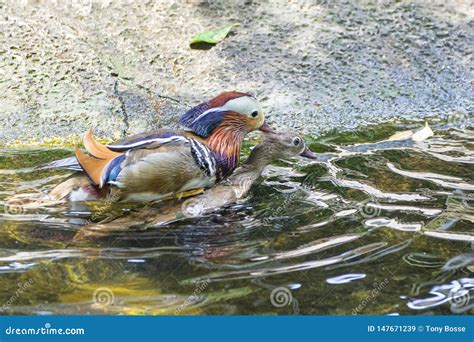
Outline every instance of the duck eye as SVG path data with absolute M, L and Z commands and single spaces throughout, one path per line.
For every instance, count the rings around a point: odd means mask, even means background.
M 293 143 L 296 147 L 297 146 L 301 143 L 301 139 L 297 137 L 293 139 Z
M 251 116 L 255 118 L 256 117 L 257 117 L 259 113 L 257 112 L 259 111 L 255 111 L 251 113 Z

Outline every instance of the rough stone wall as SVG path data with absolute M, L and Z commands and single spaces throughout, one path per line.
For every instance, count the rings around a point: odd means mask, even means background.
M 159 127 L 176 125 L 176 119 L 183 110 L 224 90 L 238 90 L 252 92 L 258 96 L 275 127 L 296 129 L 315 134 L 334 128 L 346 129 L 390 119 L 472 114 L 473 1 L 467 1 L 282 1 L 114 1 L 98 0 L 66 1 L 0 1 L 0 121 L 0 144 L 16 139 L 77 136 L 92 126 L 97 135 L 116 139 L 124 135 Z M 236 22 L 241 24 L 228 38 L 209 50 L 191 50 L 187 42 L 198 32 Z

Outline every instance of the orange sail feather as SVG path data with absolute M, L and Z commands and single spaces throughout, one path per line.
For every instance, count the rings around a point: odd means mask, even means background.
M 85 134 L 83 142 L 86 149 L 92 156 L 87 155 L 78 148 L 75 149 L 76 158 L 81 166 L 92 181 L 97 185 L 104 186 L 101 183 L 101 176 L 104 169 L 110 161 L 118 156 L 122 155 L 122 153 L 112 151 L 105 146 L 94 140 L 92 136 L 92 131 L 90 128 Z

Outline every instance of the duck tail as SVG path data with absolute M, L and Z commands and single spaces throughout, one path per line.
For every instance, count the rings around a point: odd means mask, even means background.
M 57 168 L 64 168 L 77 171 L 81 171 L 82 169 L 77 160 L 75 156 L 71 157 L 70 157 L 42 164 L 39 165 L 34 167 L 35 170 L 41 170 Z

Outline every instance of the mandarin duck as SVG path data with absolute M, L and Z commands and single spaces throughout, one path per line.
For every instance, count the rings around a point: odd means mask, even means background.
M 139 224 L 162 225 L 183 217 L 199 216 L 233 203 L 246 196 L 252 185 L 261 175 L 265 167 L 276 160 L 299 156 L 317 160 L 316 156 L 306 145 L 302 137 L 291 133 L 265 133 L 263 141 L 254 147 L 246 161 L 230 176 L 224 181 L 200 194 L 184 200 L 173 201 L 157 208 L 146 208 L 133 213 L 127 216 L 118 218 L 111 221 L 85 226 L 74 236 L 72 243 L 79 243 L 89 238 L 103 236 L 112 231 L 124 230 L 133 225 Z
M 76 156 L 46 164 L 39 168 L 64 167 L 84 171 L 90 182 L 81 177 L 77 179 L 77 185 L 72 180 L 51 191 L 57 199 L 68 195 L 72 200 L 91 200 L 104 198 L 104 193 L 118 195 L 116 199 L 126 201 L 148 201 L 193 191 L 200 191 L 229 176 L 238 165 L 242 141 L 247 133 L 258 129 L 265 132 L 274 132 L 264 121 L 264 114 L 258 100 L 249 94 L 233 91 L 224 93 L 191 109 L 182 115 L 179 122 L 187 129 L 180 131 L 163 129 L 131 136 L 120 142 L 106 146 L 99 143 L 93 139 L 91 129 L 85 134 L 84 145 L 89 155 L 76 148 L 75 152 Z M 76 188 L 77 192 L 71 191 L 71 186 Z

